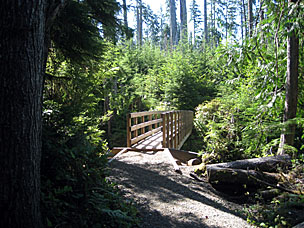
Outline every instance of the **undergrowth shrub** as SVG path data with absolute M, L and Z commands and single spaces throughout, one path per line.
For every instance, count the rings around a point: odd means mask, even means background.
M 53 113 L 44 118 L 43 141 L 43 152 L 41 168 L 42 196 L 42 209 L 45 220 L 45 225 L 49 227 L 131 227 L 137 224 L 136 211 L 135 207 L 130 203 L 124 201 L 115 185 L 107 181 L 107 159 L 106 155 L 108 150 L 106 141 L 99 137 L 101 133 L 96 126 L 87 123 L 93 120 L 80 122 L 74 118 L 73 123 L 65 123 L 63 126 L 58 120 L 59 113 Z M 87 132 L 85 129 L 91 129 Z
M 79 66 L 64 60 L 60 61 L 58 53 L 54 53 L 50 56 L 47 68 L 50 78 L 45 81 L 44 99 L 41 172 L 41 204 L 45 227 L 132 227 L 138 224 L 137 212 L 133 204 L 124 200 L 116 186 L 107 180 L 108 173 L 107 164 L 107 154 L 109 150 L 103 129 L 110 117 L 110 113 L 104 110 L 104 101 L 107 94 L 103 87 L 107 78 L 111 76 L 112 72 L 107 75 L 97 72 L 94 68 Z
M 196 112 L 194 124 L 197 131 L 202 138 L 204 142 L 204 147 L 201 152 L 203 160 L 206 162 L 214 162 L 229 161 L 239 159 L 243 157 L 241 145 L 240 141 L 241 137 L 241 126 L 238 119 L 237 112 L 233 110 L 233 107 L 230 107 L 222 103 L 220 99 L 214 99 L 209 102 L 200 105 L 196 108 Z

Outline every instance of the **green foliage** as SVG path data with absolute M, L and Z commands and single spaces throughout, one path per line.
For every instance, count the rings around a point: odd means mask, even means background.
M 139 95 L 148 109 L 188 109 L 193 110 L 197 105 L 203 101 L 210 99 L 214 94 L 215 89 L 207 74 L 208 68 L 205 61 L 206 57 L 203 53 L 193 49 L 189 46 L 181 46 L 167 54 L 160 50 L 160 48 L 146 44 L 140 49 L 136 50 L 135 55 L 131 60 L 135 68 L 134 73 L 133 83 L 137 88 L 135 92 Z
M 243 150 L 240 143 L 241 137 L 241 128 L 238 117 L 238 110 L 233 110 L 233 106 L 229 106 L 229 103 L 222 103 L 220 99 L 215 99 L 203 105 L 199 105 L 196 110 L 195 125 L 196 129 L 203 138 L 205 145 L 204 152 L 209 154 L 208 156 L 208 160 L 212 159 L 212 162 L 223 161 L 227 161 L 236 160 L 242 158 L 242 154 Z M 207 159 L 206 155 L 202 156 Z
M 285 170 L 285 173 L 280 172 L 281 179 L 279 185 L 290 191 L 293 191 L 293 193 L 284 192 L 275 197 L 271 197 L 270 199 L 263 199 L 262 195 L 258 194 L 255 195 L 254 204 L 248 205 L 244 208 L 243 212 L 247 217 L 247 221 L 252 224 L 256 225 L 260 227 L 292 227 L 295 225 L 304 221 L 303 208 L 304 210 L 304 184 L 301 180 L 303 179 L 304 175 L 303 156 L 298 156 L 301 158 L 292 160 L 292 166 L 290 170 Z M 281 193 L 278 189 L 276 193 Z
M 286 52 L 287 26 L 293 25 L 296 32 L 303 26 L 303 5 L 296 5 L 288 8 L 285 1 L 274 2 L 266 1 L 263 6 L 267 10 L 267 18 L 261 21 L 258 25 L 252 39 L 248 40 L 241 46 L 228 44 L 224 46 L 219 46 L 210 64 L 210 71 L 219 92 L 217 99 L 209 103 L 204 103 L 197 108 L 196 121 L 197 130 L 205 143 L 203 150 L 208 153 L 214 153 L 215 160 L 222 160 L 243 157 L 252 157 L 276 154 L 280 139 L 280 135 L 288 123 L 281 124 L 284 109 L 286 68 Z M 294 146 L 287 148 L 294 157 L 304 152 L 302 147 L 303 141 L 303 126 L 300 122 L 304 115 L 301 108 L 304 98 L 300 88 L 303 75 L 299 70 L 299 89 L 297 118 L 289 121 L 297 123 L 295 142 Z M 303 51 L 300 49 L 299 69 L 303 69 Z M 298 33 L 300 40 L 303 38 L 303 34 Z M 227 157 L 223 155 L 233 153 Z
M 131 227 L 139 222 L 136 216 L 137 211 L 132 203 L 124 201 L 116 187 L 106 179 L 107 173 L 107 154 L 109 150 L 104 135 L 103 125 L 107 118 L 102 106 L 106 91 L 103 87 L 103 82 L 112 75 L 102 74 L 92 67 L 86 67 L 72 64 L 68 61 L 60 61 L 61 55 L 54 51 L 50 56 L 47 69 L 50 79 L 46 81 L 45 87 L 43 121 L 43 139 L 41 173 L 42 193 L 42 209 L 46 226 L 51 227 Z
M 50 31 L 50 37 L 52 41 L 52 46 L 54 47 L 63 54 L 65 58 L 68 58 L 74 62 L 80 63 L 89 60 L 93 58 L 98 59 L 104 48 L 101 41 L 105 38 L 115 40 L 116 32 L 118 30 L 119 26 L 116 16 L 120 8 L 118 2 L 115 0 L 105 0 L 101 1 L 93 0 L 85 0 L 81 1 L 71 0 L 67 0 L 64 9 L 62 9 L 52 25 Z
M 278 197 L 273 199 L 270 204 L 260 203 L 255 204 L 250 206 L 247 206 L 244 210 L 244 212 L 247 217 L 248 222 L 255 225 L 259 227 L 280 227 L 284 228 L 287 227 L 291 227 L 303 221 L 303 217 L 302 212 L 304 208 L 304 196 L 302 195 L 287 194 L 283 194 Z

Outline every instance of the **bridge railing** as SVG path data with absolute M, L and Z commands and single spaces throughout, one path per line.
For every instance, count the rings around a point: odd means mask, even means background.
M 171 111 L 163 113 L 162 112 L 163 126 L 162 130 L 163 136 L 163 140 L 162 142 L 163 148 L 176 148 L 180 149 L 180 148 L 184 143 L 191 133 L 193 125 L 193 113 L 192 111 L 182 110 L 178 110 L 176 111 Z
M 132 113 L 128 114 L 127 119 L 127 146 L 130 147 L 135 144 L 141 141 L 154 134 L 162 132 L 162 148 L 180 148 L 186 140 L 191 133 L 193 125 L 193 111 L 176 110 L 178 111 L 156 111 L 142 112 Z
M 130 147 L 136 143 L 162 130 L 162 124 L 161 113 L 164 111 L 149 111 L 147 112 L 140 112 L 132 113 L 128 114 L 127 119 L 127 146 Z

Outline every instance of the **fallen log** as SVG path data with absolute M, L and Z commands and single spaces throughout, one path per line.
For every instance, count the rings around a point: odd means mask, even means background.
M 261 171 L 249 170 L 237 169 L 225 168 L 214 166 L 208 166 L 207 164 L 207 180 L 212 184 L 235 184 L 251 186 L 260 186 L 261 184 L 260 180 L 271 184 L 275 184 L 279 181 L 280 177 L 280 175 L 278 174 L 262 172 Z
M 278 169 L 278 167 L 285 168 L 290 166 L 291 164 L 291 159 L 289 155 L 281 155 L 277 156 L 274 156 L 257 158 L 240 160 L 233 161 L 231 162 L 221 163 L 206 165 L 207 170 L 209 169 L 213 169 L 213 167 L 221 168 L 250 170 L 254 170 L 270 172 L 276 172 Z
M 280 178 L 280 174 L 268 173 L 259 171 L 251 170 L 236 169 L 216 167 L 207 167 L 207 181 L 216 189 L 231 195 L 241 195 L 247 192 L 254 192 L 258 189 L 266 185 L 263 183 L 271 183 L 274 187 L 278 182 Z
M 277 196 L 281 193 L 281 191 L 275 188 L 274 189 L 270 189 L 264 190 L 258 192 L 261 197 L 265 200 L 269 200 L 272 199 Z

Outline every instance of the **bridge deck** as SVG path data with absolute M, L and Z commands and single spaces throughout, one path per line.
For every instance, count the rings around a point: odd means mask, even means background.
M 161 150 L 162 148 L 162 143 L 163 137 L 162 132 L 158 132 L 144 139 L 133 145 L 132 144 L 132 148 L 142 150 Z

